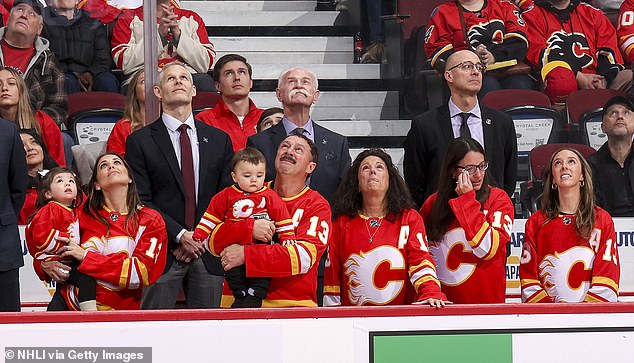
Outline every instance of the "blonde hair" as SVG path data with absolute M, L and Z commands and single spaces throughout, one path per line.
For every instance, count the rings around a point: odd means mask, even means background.
M 136 95 L 136 87 L 139 83 L 142 75 L 144 77 L 144 70 L 142 69 L 137 71 L 132 78 L 127 90 L 125 104 L 125 108 L 123 116 L 129 120 L 130 124 L 131 131 L 133 132 L 145 126 L 145 119 L 144 115 L 142 111 L 142 106 L 138 99 Z
M 26 84 L 21 75 L 15 70 L 9 67 L 0 66 L 0 71 L 8 71 L 16 81 L 18 92 L 17 111 L 14 119 L 8 119 L 15 123 L 21 129 L 35 129 L 38 134 L 41 134 L 41 128 L 35 116 L 34 110 L 31 105 Z
M 541 210 L 546 217 L 545 223 L 557 217 L 561 213 L 558 189 L 553 187 L 553 179 L 552 166 L 555 156 L 562 151 L 566 150 L 574 153 L 578 158 L 582 167 L 583 184 L 580 189 L 580 198 L 579 205 L 575 214 L 575 230 L 580 237 L 588 238 L 594 227 L 594 222 L 595 202 L 591 168 L 586 160 L 580 152 L 572 148 L 562 148 L 553 153 L 550 158 L 548 166 L 543 170 L 544 190 L 541 199 Z

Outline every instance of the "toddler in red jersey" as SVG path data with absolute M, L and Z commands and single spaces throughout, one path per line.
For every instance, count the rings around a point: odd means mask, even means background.
M 204 240 L 210 236 L 213 241 L 213 230 L 223 223 L 229 223 L 246 219 L 266 219 L 273 220 L 280 243 L 285 245 L 294 243 L 295 237 L 293 224 L 285 204 L 279 196 L 272 190 L 264 185 L 266 165 L 265 156 L 258 150 L 251 147 L 246 147 L 235 154 L 232 160 L 232 179 L 236 184 L 226 188 L 213 197 L 206 211 L 194 232 L 193 238 L 199 241 Z M 266 296 L 271 278 L 247 278 L 245 266 L 241 265 L 226 271 L 225 276 L 227 282 L 235 297 L 234 308 L 261 307 L 262 301 Z M 254 242 L 250 239 L 238 243 L 248 245 Z
M 26 228 L 26 237 L 28 249 L 34 259 L 34 265 L 45 261 L 60 260 L 63 246 L 67 243 L 58 241 L 59 237 L 67 238 L 79 244 L 79 226 L 78 213 L 83 198 L 77 187 L 79 180 L 70 169 L 58 167 L 51 170 L 42 180 L 36 203 L 36 213 Z M 74 263 L 66 281 L 78 288 L 79 292 L 76 298 L 72 297 L 68 301 L 78 301 L 80 310 L 96 311 L 96 287 L 94 279 L 77 271 L 77 263 Z M 61 296 L 52 299 L 47 310 L 68 310 L 72 308 L 66 305 Z M 55 294 L 61 295 L 60 288 L 62 284 L 58 282 Z M 71 294 L 75 293 L 77 289 L 71 289 Z

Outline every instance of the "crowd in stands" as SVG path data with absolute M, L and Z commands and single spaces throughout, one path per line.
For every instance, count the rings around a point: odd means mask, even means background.
M 6 293 L 0 300 L 0 312 L 20 309 L 18 275 L 21 258 L 17 225 L 37 221 L 27 228 L 27 240 L 38 278 L 59 284 L 48 310 L 174 309 L 182 289 L 187 308 L 421 304 L 439 308 L 452 303 L 503 303 L 505 299 L 505 264 L 514 215 L 511 198 L 516 190 L 518 149 L 512 117 L 487 107 L 478 101 L 485 93 L 502 88 L 541 89 L 557 105 L 578 89 L 616 89 L 624 93 L 603 105 L 602 127 L 608 141 L 588 161 L 572 147 L 555 151 L 545 169 L 541 207 L 527 222 L 520 271 L 523 302 L 617 301 L 620 265 L 612 216 L 634 216 L 634 105 L 628 95 L 632 88 L 631 53 L 634 37 L 626 30 L 634 24 L 634 3 L 624 1 L 616 29 L 603 12 L 579 0 L 531 0 L 514 3 L 502 0 L 461 0 L 444 3 L 431 13 L 424 45 L 430 64 L 443 77 L 447 102 L 414 118 L 404 145 L 404 178 L 400 174 L 388 154 L 378 148 L 364 151 L 352 161 L 346 137 L 320 126 L 310 113 L 320 97 L 318 78 L 310 69 L 295 67 L 281 72 L 275 92 L 281 108 L 259 109 L 250 97 L 254 71 L 245 56 L 229 54 L 217 59 L 201 16 L 167 0 L 157 0 L 158 80 L 150 85 L 161 106 L 161 116 L 153 122 L 145 118 L 144 32 L 142 8 L 117 11 L 115 17 L 96 1 L 57 0 L 48 0 L 45 7 L 37 0 L 4 0 L 0 39 L 0 146 L 3 150 L 1 202 L 0 285 Z M 62 129 L 68 114 L 67 94 L 96 91 L 126 93 L 124 117 L 115 124 L 106 145 L 106 153 L 96 158 L 90 180 L 82 192 L 65 147 L 71 143 Z M 194 115 L 192 100 L 198 92 L 217 91 L 221 97 L 214 107 Z M 572 261 L 581 261 L 586 268 L 568 277 Z M 374 24 L 375 45 L 385 41 Z M 121 83 L 114 69 L 122 71 Z

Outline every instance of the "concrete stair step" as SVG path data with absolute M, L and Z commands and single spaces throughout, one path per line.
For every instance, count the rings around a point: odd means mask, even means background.
M 317 75 L 319 81 L 326 80 L 381 80 L 380 71 L 381 67 L 377 64 L 310 64 L 305 62 L 291 63 L 274 63 L 264 64 L 255 63 L 260 59 L 247 57 L 248 61 L 252 64 L 254 80 L 277 80 L 282 72 L 293 67 L 301 66 L 311 70 Z
M 394 119 L 398 119 L 399 113 L 398 92 L 396 91 L 335 92 L 325 91 L 321 93 L 319 101 L 313 108 L 311 115 L 315 121 L 327 120 Z M 274 92 L 251 92 L 251 97 L 257 106 L 261 108 L 280 107 L 280 104 L 276 97 Z
M 182 8 L 189 9 L 197 12 L 209 10 L 220 11 L 232 11 L 236 12 L 251 11 L 313 11 L 316 5 L 315 1 L 281 1 L 283 0 L 275 1 L 241 1 L 238 0 L 234 1 L 181 1 L 180 3 Z
M 326 64 L 348 64 L 353 62 L 353 37 L 229 37 L 222 36 L 209 38 L 217 50 L 218 57 L 228 53 L 238 53 L 257 63 L 275 63 L 282 59 L 286 62 L 296 62 Z
M 287 26 L 303 27 L 322 26 L 330 26 L 343 25 L 344 20 L 339 11 L 249 11 L 238 14 L 234 11 L 214 11 L 211 5 L 203 9 L 197 11 L 206 25 L 233 27 L 242 26 L 273 27 L 277 28 Z

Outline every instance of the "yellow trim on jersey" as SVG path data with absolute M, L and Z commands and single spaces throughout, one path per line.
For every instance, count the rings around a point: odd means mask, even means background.
M 619 288 L 617 283 L 611 279 L 606 277 L 600 276 L 594 276 L 592 279 L 592 284 L 599 284 L 607 286 L 611 288 L 618 293 Z
M 447 45 L 438 50 L 433 56 L 430 61 L 431 66 L 433 67 L 437 64 L 436 63 L 441 55 L 450 50 L 453 49 L 453 45 L 451 44 L 447 44 Z
M 288 245 L 290 246 L 286 246 L 288 251 L 289 251 L 289 258 L 291 265 L 291 275 L 295 275 L 299 274 L 299 264 L 297 252 L 294 245 Z
M 548 296 L 546 292 L 543 290 L 541 290 L 538 294 L 534 295 L 528 301 L 527 299 L 527 303 L 532 303 L 537 302 L 543 299 Z
M 604 302 L 607 300 L 601 299 L 600 299 L 590 294 L 587 294 L 583 301 L 586 302 Z
M 432 281 L 437 284 L 440 289 L 440 282 L 435 277 L 428 275 L 420 278 L 415 282 L 414 287 L 417 292 L 418 290 L 420 285 L 426 282 L 431 281 Z
M 539 284 L 540 282 L 539 280 L 529 279 L 521 279 L 520 282 L 522 286 L 530 285 L 535 284 Z
M 201 223 L 196 227 L 204 231 L 207 235 L 211 234 L 212 230 L 208 229 L 204 224 Z
M 511 38 L 518 38 L 522 40 L 528 47 L 528 39 L 524 36 L 519 33 L 508 33 L 504 35 L 503 39 L 505 40 Z
M 296 199 L 307 193 L 310 189 L 307 185 L 304 189 L 294 196 L 288 197 L 282 197 L 282 200 L 286 202 L 289 201 Z
M 480 244 L 484 235 L 486 232 L 490 227 L 489 223 L 485 221 L 479 230 L 473 238 L 469 243 L 474 248 Z
M 120 277 L 119 286 L 120 289 L 126 289 L 129 275 L 130 261 L 130 259 L 123 260 L 123 264 Z
M 410 267 L 408 271 L 409 275 L 412 275 L 414 271 L 424 268 L 424 267 L 428 267 L 434 270 L 435 272 L 435 268 L 434 264 L 427 260 L 423 260 L 419 265 L 414 266 L 410 266 Z
M 220 257 L 220 255 L 215 253 L 214 250 L 215 250 L 213 240 L 214 242 L 216 232 L 220 229 L 218 227 L 224 223 L 220 223 L 214 228 L 209 237 L 208 242 L 208 249 L 211 254 L 216 257 Z
M 264 299 L 262 303 L 262 308 L 269 308 L 292 307 L 314 307 L 318 305 L 312 300 L 274 300 Z M 235 297 L 231 295 L 222 295 L 220 307 L 223 308 L 230 308 L 234 301 L 235 301 Z
M 330 285 L 332 286 L 324 286 L 323 288 L 323 292 L 326 293 L 340 293 L 341 291 L 340 286 L 334 285 Z
M 203 216 L 203 218 L 205 218 L 211 221 L 215 224 L 217 224 L 223 222 L 222 220 L 218 219 L 215 215 L 205 212 Z
M 144 287 L 149 285 L 149 277 L 148 270 L 146 266 L 141 260 L 137 259 L 136 259 L 140 274 L 141 278 L 141 286 Z
M 97 310 L 100 311 L 110 311 L 115 310 L 115 309 L 107 305 L 101 303 L 97 301 Z
M 488 255 L 489 256 L 484 259 L 486 260 L 490 259 L 495 256 L 499 248 L 500 243 L 500 239 L 499 232 L 496 230 L 492 228 L 491 231 L 492 244 Z
M 541 74 L 542 80 L 545 80 L 546 76 L 554 69 L 558 67 L 562 67 L 568 69 L 572 71 L 572 70 L 569 64 L 565 62 L 561 61 L 551 61 L 553 62 L 549 62 L 542 67 Z
M 305 247 L 309 253 L 311 257 L 311 266 L 315 263 L 317 255 L 316 247 L 314 244 L 304 241 L 298 241 L 297 244 L 298 244 Z
M 51 241 L 56 230 L 52 229 L 49 234 L 45 240 L 42 244 L 43 245 L 38 246 L 38 249 L 42 249 L 50 244 Z

